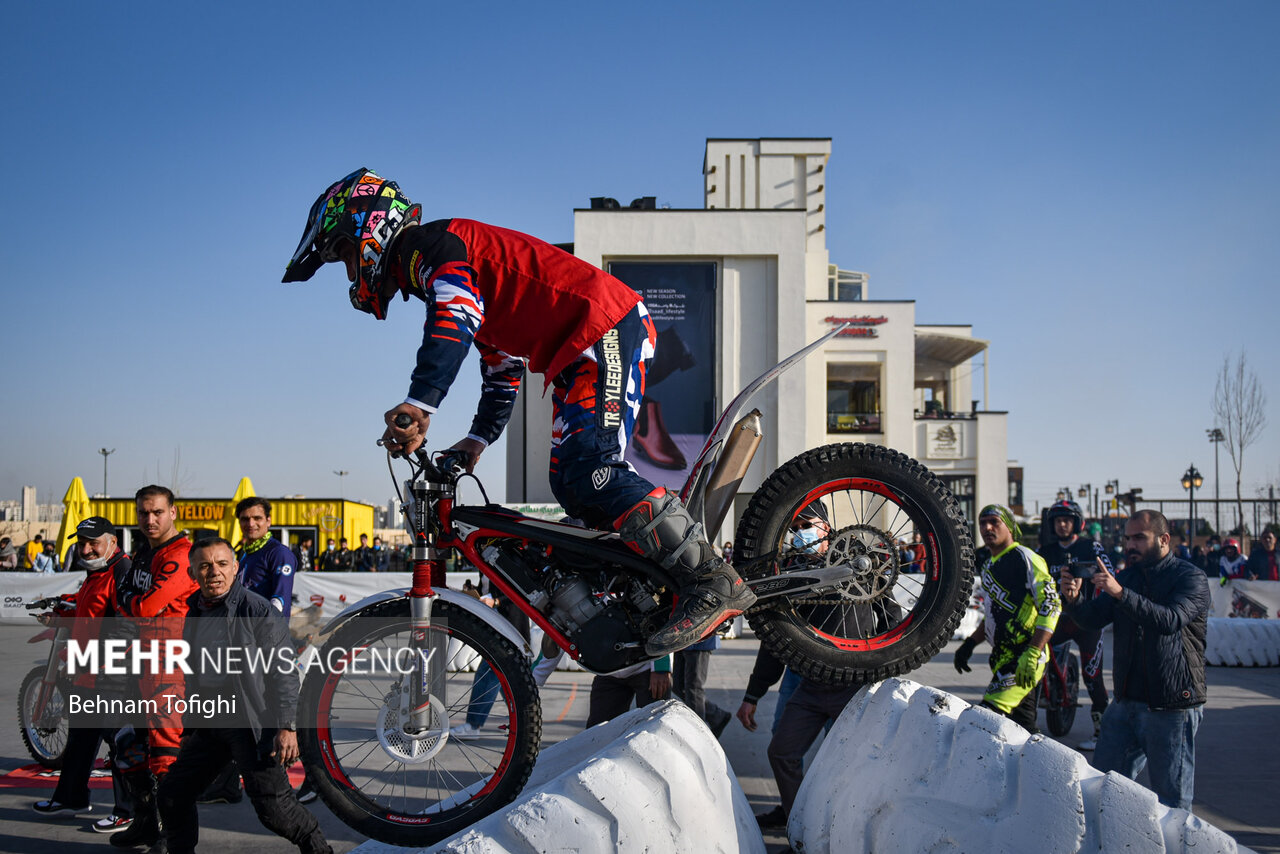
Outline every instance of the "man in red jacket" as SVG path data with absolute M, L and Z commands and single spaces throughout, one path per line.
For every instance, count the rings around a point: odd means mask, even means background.
M 87 575 L 75 597 L 75 608 L 68 616 L 71 621 L 70 639 L 84 647 L 101 636 L 105 623 L 115 615 L 116 579 L 131 569 L 131 559 L 119 548 L 114 525 L 103 517 L 93 516 L 77 524 L 76 560 L 72 569 L 84 569 Z M 74 814 L 90 811 L 88 783 L 101 741 L 106 740 L 114 771 L 114 730 L 96 726 L 74 726 L 69 731 L 58 783 L 51 798 L 34 803 L 33 810 L 43 815 Z M 71 693 L 105 693 L 96 675 L 82 669 L 73 676 Z M 98 823 L 104 832 L 123 830 L 131 823 L 130 814 L 116 798 L 115 820 Z
M 117 612 L 138 624 L 138 639 L 144 647 L 153 641 L 181 639 L 190 596 L 198 589 L 188 572 L 190 541 L 177 531 L 173 492 L 163 486 L 149 485 L 136 492 L 137 525 L 146 540 L 133 557 L 132 569 L 117 580 Z M 135 821 L 130 828 L 112 837 L 111 842 L 117 847 L 150 846 L 161 838 L 155 796 L 157 779 L 163 776 L 178 755 L 182 730 L 182 712 L 168 697 L 180 700 L 185 696 L 182 672 L 166 673 L 158 668 L 139 674 L 139 689 L 142 700 L 155 700 L 158 712 L 148 716 L 146 731 L 130 743 L 118 743 L 118 759 L 134 801 Z
M 645 480 L 625 461 L 657 335 L 640 296 L 620 280 L 556 247 L 528 235 L 470 220 L 450 219 L 419 224 L 421 206 L 413 205 L 393 183 L 363 168 L 330 186 L 312 205 L 302 238 L 282 281 L 306 281 L 326 262 L 344 263 L 353 306 L 383 320 L 394 294 L 422 299 L 428 308 L 425 332 L 405 400 L 385 413 L 384 441 L 392 451 L 410 453 L 423 443 L 430 423 L 473 342 L 481 356 L 482 396 L 468 436 L 453 446 L 467 454 L 470 469 L 507 424 L 526 365 L 554 389 L 550 475 L 552 491 L 569 515 L 597 528 L 614 528 L 632 549 L 667 568 L 679 586 L 678 602 L 668 623 L 648 640 L 645 650 L 654 657 L 686 647 L 753 604 L 756 597 L 716 552 L 677 498 Z M 397 417 L 407 417 L 408 426 L 397 426 Z

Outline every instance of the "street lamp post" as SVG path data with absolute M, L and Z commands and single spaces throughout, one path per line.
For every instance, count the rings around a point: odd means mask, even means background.
M 104 457 L 104 462 L 103 498 L 108 498 L 107 483 L 107 458 L 110 454 L 114 453 L 116 449 L 112 449 L 100 448 L 98 452 Z
M 1076 496 L 1083 499 L 1083 509 L 1086 516 L 1090 513 L 1091 508 L 1090 501 L 1090 496 L 1092 489 L 1092 484 L 1085 484 L 1080 486 Z
M 1118 523 L 1119 513 L 1118 507 L 1119 505 L 1119 481 L 1117 479 L 1107 481 L 1104 488 L 1106 495 L 1111 496 L 1115 496 L 1114 500 L 1116 513 L 1114 518 Z
M 1225 435 L 1221 429 L 1216 427 L 1206 430 L 1210 442 L 1214 444 L 1215 456 L 1215 533 L 1221 537 L 1219 481 L 1219 469 L 1218 464 L 1220 443 L 1225 441 Z
M 349 471 L 345 470 L 334 470 L 333 473 L 339 477 L 340 485 L 340 500 L 345 500 L 343 485 L 345 476 L 349 475 Z
M 1203 477 L 1192 463 L 1181 479 L 1181 486 L 1189 491 L 1190 499 L 1189 540 L 1194 543 L 1195 529 L 1195 490 L 1203 485 Z

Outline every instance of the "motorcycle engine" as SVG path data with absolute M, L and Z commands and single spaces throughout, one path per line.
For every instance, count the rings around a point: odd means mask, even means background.
M 655 626 L 648 626 L 664 613 L 652 588 L 617 569 L 597 568 L 593 571 L 561 565 L 555 556 L 549 559 L 541 550 L 494 543 L 483 550 L 484 559 L 501 568 L 507 576 L 526 596 L 530 604 L 546 615 L 576 646 L 580 662 L 591 671 L 608 672 L 644 660 L 643 641 Z

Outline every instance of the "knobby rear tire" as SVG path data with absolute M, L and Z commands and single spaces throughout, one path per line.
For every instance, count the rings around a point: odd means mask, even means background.
M 877 445 L 846 443 L 815 448 L 785 463 L 766 480 L 752 498 L 738 526 L 734 548 L 734 565 L 751 579 L 789 570 L 809 561 L 846 565 L 861 555 L 865 571 L 859 581 L 819 595 L 764 600 L 746 614 L 753 630 L 771 652 L 804 677 L 832 685 L 862 684 L 907 673 L 931 659 L 950 638 L 967 608 L 973 583 L 974 557 L 969 523 L 949 490 L 921 464 L 898 452 Z M 792 546 L 790 529 L 802 509 L 817 499 L 830 515 L 826 555 L 804 554 Z M 897 541 L 920 534 L 919 574 L 898 556 Z M 831 614 L 845 613 L 830 624 Z

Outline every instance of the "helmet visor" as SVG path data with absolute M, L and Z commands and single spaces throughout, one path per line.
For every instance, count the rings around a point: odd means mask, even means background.
M 304 233 L 286 269 L 282 282 L 287 283 L 309 280 L 325 262 L 316 246 L 316 241 L 321 229 L 321 220 L 320 213 L 327 201 L 327 197 L 321 196 L 313 205 L 309 213 Z

